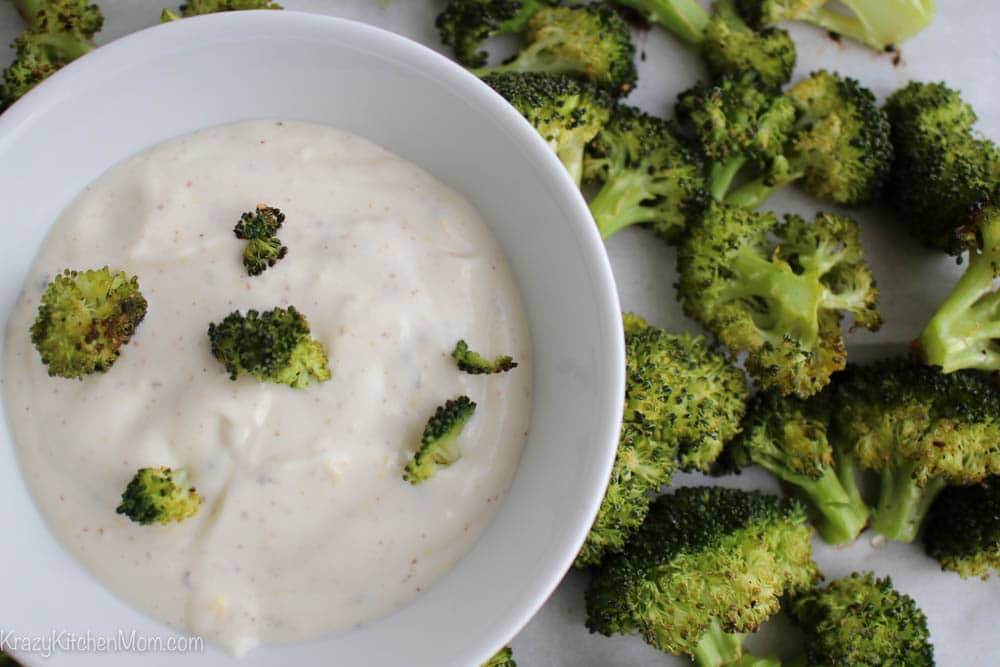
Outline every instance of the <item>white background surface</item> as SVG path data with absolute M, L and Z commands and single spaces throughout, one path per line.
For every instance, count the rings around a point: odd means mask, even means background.
M 1000 24 L 1000 3 L 983 0 L 939 0 L 938 17 L 930 28 L 903 46 L 901 63 L 850 44 L 833 42 L 820 31 L 800 25 L 792 28 L 800 56 L 795 80 L 822 66 L 858 78 L 881 98 L 911 79 L 944 80 L 959 90 L 981 115 L 980 128 L 995 140 L 1000 139 L 1000 42 L 995 31 Z M 965 581 L 943 572 L 914 545 L 890 544 L 875 548 L 868 533 L 849 549 L 833 550 L 816 540 L 816 558 L 829 579 L 863 569 L 891 575 L 897 587 L 916 598 L 928 616 L 939 666 L 1000 664 L 1000 640 L 994 630 L 1000 613 L 1000 579 Z M 880 208 L 853 212 L 863 225 L 865 242 L 882 292 L 882 312 L 887 323 L 877 335 L 861 331 L 849 338 L 850 357 L 857 361 L 903 350 L 946 294 L 958 273 L 953 261 L 918 246 L 905 234 L 904 223 Z M 682 665 L 691 663 L 656 652 L 634 636 L 609 638 L 589 634 L 583 624 L 585 575 L 572 571 L 541 612 L 513 641 L 515 656 L 521 667 L 552 666 Z M 684 317 L 674 297 L 674 252 L 645 230 L 629 229 L 607 242 L 623 306 L 670 330 L 697 330 L 697 325 Z M 645 58 L 639 61 L 640 83 L 628 101 L 654 113 L 671 116 L 675 95 L 705 75 L 696 56 L 657 28 L 636 36 L 636 45 Z M 319 12 L 366 21 L 442 50 L 432 23 L 445 0 L 283 0 L 288 9 Z M 156 23 L 162 4 L 148 0 L 98 0 L 107 20 L 99 44 Z M 777 637 L 787 626 L 779 617 L 750 642 L 763 654 L 772 649 L 783 653 L 794 652 L 794 642 Z M 786 191 L 772 198 L 766 206 L 778 212 L 812 213 L 818 208 L 814 200 Z M 9 43 L 21 29 L 21 20 L 7 2 L 0 4 L 0 42 Z M 719 480 L 721 484 L 777 490 L 777 486 L 764 473 L 749 471 L 738 477 Z M 679 475 L 674 484 L 705 483 L 704 477 Z

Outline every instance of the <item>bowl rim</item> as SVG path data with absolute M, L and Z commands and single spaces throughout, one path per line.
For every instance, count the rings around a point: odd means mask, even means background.
M 529 123 L 500 96 L 464 68 L 430 48 L 396 33 L 362 22 L 309 12 L 260 10 L 205 15 L 157 25 L 115 39 L 65 67 L 34 88 L 0 116 L 0 157 L 23 132 L 30 132 L 51 107 L 66 103 L 87 79 L 129 64 L 131 56 L 160 47 L 162 59 L 171 48 L 205 39 L 219 41 L 235 31 L 263 26 L 291 35 L 297 30 L 326 31 L 342 39 L 345 35 L 378 50 L 395 54 L 431 71 L 432 76 L 460 91 L 463 96 L 487 107 L 528 156 L 547 166 L 545 173 L 549 188 L 578 223 L 575 235 L 579 250 L 591 271 L 591 296 L 603 316 L 599 336 L 604 342 L 614 371 L 604 392 L 611 397 L 600 431 L 592 435 L 601 444 L 601 458 L 593 461 L 590 492 L 579 498 L 580 516 L 590 517 L 587 521 L 578 520 L 559 557 L 539 567 L 531 578 L 539 584 L 514 607 L 499 614 L 489 633 L 477 639 L 474 654 L 482 663 L 499 647 L 510 641 L 535 615 L 563 579 L 583 543 L 602 500 L 616 451 L 624 393 L 624 336 L 620 322 L 621 309 L 608 255 L 582 195 L 550 148 Z M 173 632 L 171 627 L 126 603 L 132 613 L 151 618 L 166 631 Z M 90 573 L 60 542 L 60 546 L 85 572 Z M 498 512 L 484 530 L 481 540 L 491 529 Z M 129 156 L 119 155 L 116 163 Z

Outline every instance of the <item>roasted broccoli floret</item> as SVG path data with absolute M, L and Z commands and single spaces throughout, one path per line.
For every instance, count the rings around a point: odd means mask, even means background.
M 795 182 L 812 195 L 824 201 L 850 206 L 868 203 L 879 196 L 888 177 L 893 155 L 889 124 L 886 114 L 878 108 L 874 94 L 855 80 L 820 70 L 791 88 L 785 93 L 796 109 L 795 127 L 785 148 L 783 157 L 773 163 L 771 169 L 731 191 L 727 197 L 728 202 L 749 208 L 756 208 L 779 187 Z
M 517 664 L 513 657 L 512 651 L 510 647 L 505 647 L 499 651 L 485 663 L 481 667 L 516 667 Z
M 859 466 L 878 472 L 881 478 L 880 496 L 873 512 L 872 527 L 887 538 L 908 542 L 915 538 L 931 504 L 946 485 L 968 485 L 978 483 L 991 474 L 1000 474 L 1000 388 L 988 377 L 971 370 L 944 375 L 932 368 L 903 359 L 892 359 L 865 366 L 851 366 L 836 382 L 835 429 L 842 448 L 852 452 Z
M 435 24 L 439 31 L 442 43 L 453 48 L 457 61 L 467 67 L 484 67 L 487 63 L 488 54 L 482 50 L 483 43 L 495 36 L 520 33 L 527 29 L 528 21 L 541 9 L 558 4 L 558 0 L 451 0 L 445 9 L 437 16 Z
M 912 667 L 934 667 L 933 647 L 930 643 L 926 617 L 912 598 L 894 589 L 890 578 L 876 578 L 873 573 L 855 574 L 832 582 L 824 588 L 818 588 L 793 598 L 786 607 L 789 614 L 805 633 L 804 664 L 820 666 L 882 667 L 889 665 Z
M 297 388 L 304 388 L 315 382 L 323 382 L 331 378 L 326 354 L 320 342 L 312 338 L 306 318 L 293 306 L 259 313 L 255 310 L 248 310 L 245 316 L 235 311 L 218 323 L 210 323 L 208 333 L 212 354 L 224 365 L 233 381 L 241 374 L 250 374 L 262 381 L 285 384 Z
M 450 400 L 436 409 L 435 413 L 428 421 L 422 434 L 420 446 L 413 458 L 405 467 L 403 479 L 415 485 L 423 482 L 430 478 L 439 470 L 449 466 L 459 459 L 461 454 L 458 444 L 459 436 L 476 409 L 477 404 L 464 395 Z
M 97 6 L 85 0 L 15 0 L 14 4 L 27 24 L 27 28 L 15 41 L 13 45 L 16 50 L 15 60 L 3 72 L 3 85 L 0 89 L 0 109 L 7 107 L 40 82 L 70 62 L 94 49 L 93 37 L 103 26 L 103 16 Z
M 750 401 L 741 434 L 727 448 L 727 455 L 738 465 L 754 464 L 765 468 L 794 489 L 805 500 L 817 531 L 826 542 L 837 545 L 853 542 L 868 523 L 869 511 L 856 485 L 854 460 L 850 453 L 836 449 L 829 433 L 832 419 L 832 392 L 829 386 L 825 390 L 806 400 L 795 397 L 783 397 L 771 391 L 758 392 Z
M 973 577 L 988 578 L 991 570 L 1000 570 L 1000 477 L 991 476 L 979 484 L 963 487 L 951 487 L 946 489 L 937 497 L 926 518 L 923 540 L 928 555 L 937 560 L 944 570 L 956 572 L 963 578 Z
M 843 312 L 853 313 L 855 325 L 876 331 L 882 322 L 876 307 L 878 294 L 873 278 L 864 260 L 858 225 L 848 217 L 819 212 L 812 223 L 790 214 L 780 224 L 771 212 L 754 212 L 715 202 L 685 236 L 678 251 L 679 295 L 686 313 L 701 322 L 735 352 L 747 352 L 746 368 L 763 386 L 784 395 L 796 395 L 806 399 L 824 387 L 832 374 L 846 365 L 846 353 L 840 323 Z
M 172 470 L 166 466 L 156 468 L 142 468 L 138 470 L 123 492 L 121 502 L 116 511 L 126 516 L 133 521 L 145 525 L 156 523 L 167 524 L 174 521 L 180 522 L 197 514 L 201 506 L 202 498 L 190 484 L 186 472 L 182 470 Z
M 796 60 L 795 45 L 785 30 L 771 27 L 755 30 L 748 25 L 734 8 L 731 0 L 716 0 L 711 16 L 694 0 L 615 0 L 619 4 L 635 9 L 648 21 L 659 24 L 684 41 L 698 48 L 714 80 L 724 74 L 753 69 L 771 86 L 782 86 L 790 79 Z
M 276 236 L 285 219 L 285 215 L 279 209 L 262 204 L 257 206 L 255 211 L 243 213 L 233 230 L 236 238 L 247 241 L 243 254 L 243 263 L 249 275 L 257 276 L 286 256 L 288 250 Z
M 180 6 L 178 13 L 168 9 L 164 9 L 161 14 L 161 22 L 166 22 L 188 17 L 205 14 L 220 12 L 263 9 L 284 9 L 278 3 L 267 0 L 190 0 Z
M 851 15 L 827 6 L 833 4 L 835 0 L 736 0 L 737 7 L 749 22 L 758 27 L 769 26 L 786 21 L 801 21 L 814 24 L 836 35 L 841 35 L 855 40 L 877 51 L 894 51 L 898 45 L 919 32 L 929 25 L 935 14 L 935 0 L 839 0 L 839 4 L 850 10 Z
M 469 349 L 467 343 L 463 340 L 459 340 L 451 355 L 456 362 L 458 369 L 470 374 L 490 374 L 506 372 L 518 366 L 511 356 L 497 356 L 492 362 L 476 352 Z
M 75 271 L 67 269 L 48 284 L 41 298 L 37 316 L 30 330 L 31 339 L 48 369 L 49 375 L 82 379 L 84 375 L 108 370 L 120 355 L 122 346 L 127 344 L 146 314 L 148 304 L 140 291 L 137 276 L 130 277 L 124 272 L 111 273 L 107 266 L 98 270 Z
M 961 99 L 960 94 L 941 83 L 912 82 L 888 97 L 885 109 L 891 123 L 891 135 L 896 155 L 888 189 L 889 200 L 899 212 L 913 234 L 926 243 L 958 256 L 967 249 L 992 247 L 981 243 L 975 224 L 970 224 L 969 213 L 991 200 L 996 206 L 1000 200 L 1000 148 L 973 130 L 977 117 L 973 109 Z
M 584 180 L 602 184 L 600 189 L 590 202 L 590 209 L 602 236 L 606 238 L 631 225 L 647 223 L 667 241 L 675 240 L 691 219 L 699 215 L 707 199 L 701 163 L 697 155 L 677 133 L 672 123 L 629 106 L 619 105 L 596 138 L 587 147 L 584 165 Z
M 708 183 L 711 194 L 717 200 L 724 200 L 734 178 L 751 165 L 754 173 L 779 174 L 787 172 L 787 161 L 783 153 L 796 119 L 796 109 L 790 98 L 781 95 L 780 91 L 765 84 L 756 72 L 746 71 L 725 76 L 712 85 L 699 84 L 680 94 L 676 107 L 677 118 L 691 129 L 710 163 Z
M 760 663 L 742 651 L 742 640 L 778 611 L 781 597 L 807 591 L 820 575 L 811 555 L 811 529 L 807 526 L 804 508 L 793 500 L 732 489 L 708 488 L 681 488 L 654 501 L 643 526 L 621 554 L 609 557 L 596 571 L 586 595 L 589 629 L 603 634 L 626 633 L 638 628 L 648 643 L 670 654 L 688 654 L 701 666 L 777 664 L 771 661 Z
M 606 554 L 620 551 L 627 540 L 641 525 L 652 499 L 649 494 L 668 484 L 676 468 L 706 470 L 721 452 L 724 443 L 738 432 L 747 394 L 745 377 L 740 369 L 734 366 L 704 338 L 681 334 L 671 334 L 650 325 L 637 315 L 626 313 L 624 317 L 626 340 L 626 394 L 622 428 L 615 461 L 605 496 L 589 535 L 576 561 L 578 567 L 596 565 Z
M 637 74 L 634 62 L 634 50 L 628 26 L 615 11 L 603 3 L 597 3 L 566 7 L 547 7 L 536 12 L 528 22 L 525 34 L 529 44 L 512 59 L 496 67 L 482 67 L 472 71 L 480 76 L 500 72 L 537 72 L 571 74 L 591 80 L 617 95 L 627 94 L 636 84 Z
M 485 76 L 483 80 L 506 99 L 531 123 L 560 159 L 578 186 L 581 182 L 585 147 L 597 134 L 608 120 L 613 108 L 613 100 L 601 87 L 565 75 L 525 72 L 508 72 Z

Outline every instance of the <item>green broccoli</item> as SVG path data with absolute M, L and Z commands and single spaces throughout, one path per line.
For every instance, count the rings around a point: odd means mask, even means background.
M 15 0 L 15 6 L 28 25 L 26 30 L 15 40 L 16 58 L 3 72 L 3 84 L 0 88 L 0 108 L 6 108 L 43 80 L 70 62 L 94 49 L 93 37 L 103 26 L 103 16 L 97 6 L 84 0 Z
M 895 51 L 899 44 L 918 33 L 929 25 L 935 14 L 935 0 L 837 0 L 854 15 L 850 15 L 828 5 L 834 4 L 833 0 L 736 0 L 737 7 L 750 24 L 757 27 L 771 26 L 786 21 L 801 21 L 814 24 L 833 34 L 848 37 L 880 52 Z
M 805 510 L 797 501 L 732 489 L 707 487 L 683 488 L 655 500 L 642 527 L 622 553 L 606 559 L 596 571 L 586 595 L 589 629 L 608 635 L 639 630 L 648 643 L 670 654 L 689 654 L 698 665 L 716 667 L 724 665 L 778 665 L 776 661 L 756 659 L 742 651 L 744 634 L 753 632 L 779 610 L 781 597 L 807 591 L 820 575 L 811 555 L 811 530 L 806 523 Z
M 783 397 L 769 390 L 756 394 L 749 403 L 741 434 L 727 448 L 727 455 L 738 465 L 758 464 L 792 487 L 805 499 L 817 531 L 826 542 L 837 545 L 853 542 L 868 523 L 869 511 L 857 487 L 854 462 L 852 455 L 835 447 L 836 441 L 829 434 L 832 415 L 832 392 L 830 386 L 807 400 L 794 397 Z
M 442 43 L 452 48 L 459 63 L 467 67 L 484 67 L 487 63 L 488 54 L 480 48 L 489 39 L 496 36 L 521 33 L 526 30 L 530 19 L 541 9 L 559 4 L 557 0 L 451 0 L 445 9 L 437 16 L 435 24 L 439 31 Z
M 505 372 L 517 367 L 519 365 L 509 356 L 498 356 L 491 362 L 476 352 L 469 349 L 467 343 L 463 340 L 459 340 L 456 345 L 451 355 L 460 370 L 470 374 L 492 374 Z
M 974 131 L 977 117 L 973 109 L 961 99 L 960 94 L 943 84 L 913 82 L 891 94 L 884 106 L 891 124 L 891 136 L 895 152 L 895 159 L 888 188 L 889 200 L 905 220 L 913 234 L 926 243 L 955 255 L 976 247 L 990 250 L 992 246 L 979 244 L 976 226 L 969 224 L 969 213 L 992 199 L 996 205 L 996 195 L 1000 182 L 1000 147 Z
M 675 240 L 691 219 L 699 215 L 707 199 L 702 166 L 697 155 L 677 133 L 672 123 L 629 106 L 619 105 L 596 138 L 588 145 L 584 163 L 584 180 L 601 184 L 601 188 L 590 202 L 590 209 L 602 236 L 606 238 L 631 225 L 647 223 L 660 235 L 669 241 Z
M 652 499 L 649 494 L 667 485 L 678 466 L 686 470 L 706 470 L 721 452 L 724 443 L 738 432 L 747 394 L 745 375 L 703 337 L 671 334 L 650 325 L 637 315 L 626 313 L 624 317 L 626 340 L 626 394 L 622 428 L 616 457 L 603 502 L 575 564 L 579 567 L 597 565 L 607 554 L 621 551 L 627 540 L 641 525 Z
M 486 662 L 481 667 L 516 667 L 516 662 L 513 658 L 511 647 L 505 647 L 499 651 Z
M 889 123 L 886 114 L 878 108 L 874 94 L 855 80 L 820 70 L 784 93 L 796 109 L 795 129 L 791 133 L 782 158 L 773 163 L 767 172 L 732 190 L 725 201 L 748 208 L 756 208 L 777 189 L 795 181 L 810 194 L 824 201 L 849 206 L 869 203 L 880 195 L 888 177 L 893 158 Z
M 786 607 L 790 616 L 805 634 L 804 664 L 811 665 L 865 667 L 882 667 L 888 665 L 911 667 L 934 667 L 933 647 L 930 643 L 926 617 L 912 598 L 895 590 L 889 577 L 878 579 L 872 573 L 860 574 L 856 573 L 835 581 L 822 589 L 816 589 L 794 597 Z
M 210 323 L 208 331 L 212 354 L 223 364 L 234 381 L 241 374 L 250 374 L 262 381 L 285 384 L 297 388 L 306 388 L 313 382 L 325 382 L 331 377 L 326 354 L 320 342 L 312 338 L 307 319 L 292 306 L 259 313 L 255 310 L 248 310 L 245 316 L 236 311 L 227 316 L 219 323 Z
M 604 3 L 597 3 L 567 7 L 546 7 L 536 12 L 528 22 L 525 33 L 528 43 L 514 58 L 500 65 L 471 70 L 480 77 L 499 72 L 537 72 L 571 74 L 593 81 L 616 95 L 626 94 L 636 85 L 637 73 L 634 62 L 634 48 L 628 26 L 616 12 Z
M 450 400 L 436 409 L 435 413 L 428 421 L 421 437 L 421 443 L 412 460 L 406 465 L 403 479 L 414 485 L 419 484 L 430 478 L 439 470 L 449 466 L 459 459 L 461 455 L 458 445 L 458 439 L 466 424 L 472 416 L 478 404 L 463 395 Z
M 183 470 L 172 470 L 166 467 L 158 468 L 142 468 L 137 471 L 123 493 L 121 502 L 116 511 L 126 516 L 133 521 L 145 525 L 156 523 L 167 524 L 173 521 L 180 522 L 197 514 L 203 499 L 189 483 L 188 476 Z
M 882 321 L 876 308 L 878 292 L 863 255 L 858 224 L 844 216 L 819 213 L 812 224 L 791 214 L 780 224 L 771 212 L 754 212 L 715 202 L 708 208 L 703 218 L 692 225 L 678 250 L 679 295 L 686 313 L 701 322 L 735 353 L 748 352 L 746 368 L 765 387 L 783 394 L 807 398 L 827 385 L 832 374 L 846 366 L 846 351 L 840 324 L 842 312 L 853 313 L 854 325 L 877 331 Z
M 834 420 L 839 446 L 852 454 L 861 467 L 878 472 L 881 479 L 880 495 L 873 511 L 872 527 L 889 539 L 909 542 L 915 538 L 931 504 L 946 485 L 968 485 L 980 482 L 990 474 L 1000 474 L 1000 388 L 986 376 L 973 371 L 962 371 L 945 375 L 932 368 L 903 359 L 892 359 L 861 367 L 850 366 L 835 384 L 836 404 Z
M 255 211 L 244 212 L 233 230 L 236 238 L 248 241 L 243 253 L 243 263 L 249 275 L 257 276 L 286 256 L 288 250 L 276 236 L 285 219 L 285 215 L 279 209 L 262 204 L 257 206 Z
M 694 0 L 614 0 L 637 11 L 648 21 L 659 24 L 690 45 L 698 47 L 713 79 L 726 74 L 750 69 L 755 70 L 768 85 L 778 87 L 789 82 L 796 62 L 795 44 L 785 30 L 771 27 L 755 30 L 748 25 L 735 9 L 732 0 L 716 0 L 711 16 Z
M 926 517 L 923 541 L 928 555 L 937 560 L 944 570 L 956 572 L 963 578 L 973 577 L 988 578 L 991 570 L 1000 570 L 1000 477 L 991 476 L 979 484 L 963 487 L 949 487 L 937 497 Z
M 483 80 L 506 99 L 530 122 L 558 156 L 578 186 L 582 178 L 585 146 L 595 137 L 607 121 L 612 111 L 613 101 L 604 90 L 595 85 L 575 79 L 567 75 L 524 72 L 508 72 L 488 75 Z
M 193 16 L 219 12 L 246 10 L 269 9 L 279 10 L 284 8 L 277 3 L 270 0 L 189 0 L 180 6 L 178 13 L 168 9 L 163 10 L 161 16 L 161 22 L 167 22 Z
M 48 284 L 42 296 L 37 316 L 30 330 L 32 342 L 48 368 L 49 375 L 82 379 L 85 374 L 107 371 L 119 357 L 123 345 L 127 344 L 146 314 L 148 304 L 140 291 L 137 276 L 128 277 L 124 272 L 111 273 L 107 266 L 98 270 L 75 271 L 67 269 Z

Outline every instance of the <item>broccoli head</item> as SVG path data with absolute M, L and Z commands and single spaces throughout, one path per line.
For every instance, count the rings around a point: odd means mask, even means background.
M 912 233 L 927 244 L 957 255 L 980 246 L 975 224 L 970 224 L 969 213 L 992 199 L 996 204 L 1000 178 L 1000 148 L 974 130 L 977 117 L 972 107 L 965 103 L 958 92 L 941 83 L 912 82 L 888 97 L 885 109 L 891 122 L 891 134 L 896 156 L 888 189 L 889 200 L 907 222 Z
M 484 67 L 487 63 L 488 54 L 482 50 L 483 44 L 492 37 L 523 32 L 527 27 L 529 20 L 541 9 L 558 4 L 558 0 L 451 0 L 445 9 L 437 16 L 435 24 L 439 31 L 442 43 L 452 48 L 459 63 L 467 67 Z
M 588 145 L 584 163 L 584 180 L 602 184 L 600 189 L 590 202 L 590 209 L 602 236 L 606 238 L 631 225 L 646 223 L 668 241 L 675 240 L 691 218 L 699 215 L 707 198 L 701 164 L 697 155 L 677 133 L 672 123 L 629 106 L 619 105 L 595 139 Z
M 449 466 L 459 459 L 461 454 L 458 445 L 459 436 L 476 409 L 477 404 L 464 395 L 450 400 L 437 408 L 434 414 L 428 421 L 421 437 L 420 447 L 405 468 L 403 479 L 415 485 L 423 482 L 430 478 L 439 470 Z
M 234 381 L 241 374 L 250 374 L 262 381 L 284 384 L 297 388 L 304 388 L 315 382 L 323 382 L 331 378 L 326 354 L 320 342 L 312 338 L 307 319 L 292 306 L 259 313 L 255 310 L 248 310 L 245 316 L 236 311 L 227 316 L 219 323 L 210 323 L 208 331 L 212 354 L 223 364 Z
M 829 386 L 821 392 L 805 400 L 793 396 L 783 397 L 771 391 L 758 392 L 750 401 L 741 434 L 728 446 L 727 455 L 738 465 L 758 464 L 793 488 L 805 500 L 818 532 L 826 542 L 837 545 L 853 542 L 868 523 L 869 512 L 856 485 L 854 460 L 850 453 L 836 449 L 829 434 L 832 416 L 832 392 Z
M 701 45 L 701 54 L 713 79 L 718 79 L 724 75 L 749 70 L 756 72 L 764 84 L 775 87 L 783 86 L 790 80 L 796 63 L 797 55 L 794 43 L 787 31 L 779 28 L 771 27 L 755 30 L 746 23 L 735 10 L 731 0 L 716 0 L 711 18 L 706 27 Z
M 452 357 L 456 362 L 458 369 L 470 374 L 490 374 L 506 372 L 518 366 L 510 356 L 498 356 L 491 362 L 476 352 L 469 349 L 467 343 L 460 339 L 452 353 Z
M 879 579 L 871 573 L 861 574 L 856 573 L 832 583 L 824 588 L 813 590 L 793 598 L 787 608 L 789 614 L 805 633 L 805 665 L 849 665 L 853 667 L 881 667 L 885 665 L 896 665 L 910 667 L 934 667 L 934 659 L 926 617 L 911 597 L 897 591 L 888 577 Z
M 973 577 L 988 578 L 991 570 L 1000 570 L 1000 477 L 991 476 L 979 484 L 963 487 L 948 487 L 938 497 L 927 514 L 923 539 L 927 554 L 938 561 L 944 570 L 956 572 L 963 578 Z
M 281 5 L 270 0 L 189 0 L 180 6 L 178 13 L 168 9 L 164 9 L 161 15 L 161 22 L 167 22 L 193 16 L 219 12 L 265 9 L 284 9 Z
M 873 528 L 888 538 L 908 542 L 915 538 L 931 504 L 946 485 L 968 485 L 980 482 L 989 475 L 1000 473 L 1000 388 L 988 377 L 973 371 L 962 371 L 945 375 L 930 367 L 902 359 L 890 359 L 866 366 L 850 366 L 835 385 L 836 396 L 835 425 L 841 447 L 851 452 L 860 466 L 879 473 L 881 481 L 880 494 L 873 512 Z
M 482 79 L 507 100 L 531 123 L 560 159 L 578 186 L 581 182 L 585 147 L 598 133 L 607 121 L 612 111 L 613 100 L 604 90 L 592 84 L 578 80 L 566 75 L 523 72 L 508 72 L 489 75 Z
M 49 375 L 82 379 L 84 375 L 108 370 L 120 355 L 122 346 L 128 343 L 146 314 L 148 305 L 140 291 L 137 276 L 128 277 L 124 272 L 111 273 L 107 266 L 98 270 L 75 271 L 67 269 L 48 284 L 42 296 L 37 316 L 30 330 L 32 342 L 48 368 Z
M 795 128 L 776 167 L 733 190 L 727 197 L 727 202 L 750 208 L 756 208 L 779 187 L 795 181 L 810 194 L 824 201 L 850 206 L 871 202 L 880 195 L 888 177 L 893 158 L 887 114 L 878 108 L 874 94 L 855 80 L 821 70 L 791 88 L 785 93 L 796 109 Z
M 691 655 L 699 666 L 763 664 L 742 652 L 743 634 L 754 632 L 779 609 L 781 597 L 807 591 L 820 575 L 811 555 L 811 529 L 807 526 L 804 508 L 795 501 L 732 489 L 707 487 L 683 488 L 655 500 L 642 527 L 623 552 L 608 558 L 596 571 L 586 594 L 589 629 L 607 635 L 639 630 L 648 643 L 668 653 Z
M 513 658 L 511 647 L 505 647 L 499 651 L 486 662 L 481 667 L 516 667 L 516 662 Z
M 234 230 L 235 236 L 239 239 L 248 241 L 243 253 L 243 263 L 249 275 L 257 276 L 286 256 L 288 250 L 276 236 L 285 219 L 285 215 L 279 209 L 261 204 L 253 211 L 243 213 Z
M 172 470 L 166 467 L 142 468 L 138 470 L 123 492 L 121 502 L 116 511 L 126 516 L 133 521 L 145 525 L 156 523 L 167 524 L 174 521 L 180 522 L 197 514 L 201 506 L 202 498 L 189 483 L 187 474 L 182 470 Z
M 807 398 L 827 385 L 832 374 L 846 366 L 846 351 L 840 324 L 843 312 L 853 313 L 855 325 L 876 331 L 882 322 L 876 307 L 878 292 L 863 256 L 858 225 L 848 217 L 819 213 L 812 224 L 791 214 L 780 224 L 771 212 L 754 212 L 719 203 L 711 204 L 703 218 L 691 227 L 678 252 L 679 295 L 686 313 L 701 322 L 735 352 L 747 352 L 746 368 L 765 387 L 782 394 Z
M 528 22 L 525 34 L 529 44 L 508 62 L 494 67 L 482 67 L 472 71 L 479 76 L 500 72 L 539 72 L 575 75 L 592 81 L 616 95 L 626 94 L 635 86 L 637 74 L 634 62 L 634 48 L 628 26 L 614 10 L 602 2 L 565 7 L 547 7 L 535 12 Z
M 834 4 L 834 0 L 735 0 L 739 10 L 752 25 L 759 27 L 768 26 L 787 21 L 800 21 L 814 24 L 832 33 L 853 39 L 877 51 L 894 51 L 899 44 L 916 34 L 929 25 L 935 14 L 935 0 L 838 0 L 838 4 L 848 8 L 850 15 L 828 5 Z

